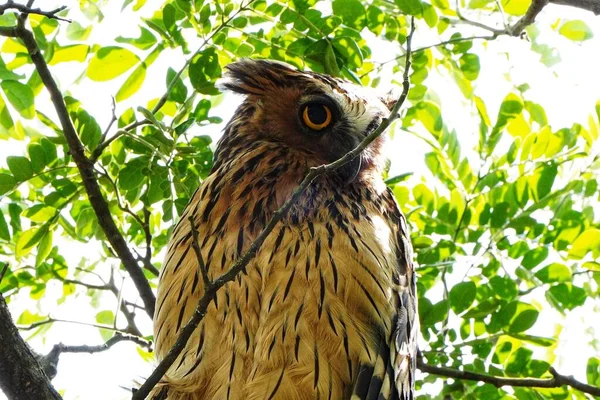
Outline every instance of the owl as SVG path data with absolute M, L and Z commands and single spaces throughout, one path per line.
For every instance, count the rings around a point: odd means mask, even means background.
M 413 399 L 417 333 L 416 290 L 407 222 L 393 196 L 382 180 L 384 138 L 380 137 L 357 157 L 337 171 L 316 178 L 264 242 L 256 255 L 236 279 L 222 287 L 213 299 L 206 314 L 186 346 L 155 389 L 156 398 L 249 400 L 270 399 Z M 300 71 L 280 62 L 246 59 L 229 65 L 221 87 L 245 96 L 217 146 L 212 171 L 195 192 L 173 232 L 159 282 L 154 327 L 157 360 L 163 359 L 192 315 L 205 287 L 192 244 L 193 235 L 190 216 L 199 234 L 198 242 L 208 275 L 212 280 L 227 271 L 251 244 L 277 210 L 288 199 L 310 168 L 329 163 L 351 151 L 389 115 L 389 105 L 371 90 L 322 74 Z

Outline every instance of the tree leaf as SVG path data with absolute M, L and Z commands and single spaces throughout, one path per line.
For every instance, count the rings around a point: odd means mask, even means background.
M 569 39 L 575 41 L 584 41 L 593 38 L 593 33 L 586 23 L 580 20 L 571 20 L 564 23 L 559 29 L 559 33 Z
M 0 173 L 0 195 L 4 194 L 9 191 L 13 189 L 17 184 L 17 180 L 11 175 L 3 173 Z
M 140 61 L 139 57 L 130 51 L 124 48 L 116 46 L 107 46 L 98 50 L 90 61 L 87 71 L 87 76 L 92 80 L 100 82 L 111 80 L 124 73 Z
M 146 73 L 146 63 L 141 63 L 131 74 L 119 89 L 115 97 L 116 102 L 120 102 L 130 97 L 138 91 L 141 87 L 145 79 Z
M 32 89 L 28 86 L 17 81 L 11 80 L 3 80 L 0 84 L 8 99 L 11 104 L 19 113 L 23 118 L 32 119 L 35 115 L 34 94 Z
M 590 251 L 597 255 L 600 251 L 600 229 L 590 228 L 580 234 L 572 245 L 572 246 L 569 252 L 569 257 L 573 259 L 582 259 Z
M 450 305 L 453 311 L 457 314 L 461 313 L 469 308 L 475 299 L 476 295 L 476 287 L 475 283 L 471 281 L 461 282 L 456 285 L 450 290 L 449 295 Z
M 29 179 L 33 176 L 33 171 L 31 162 L 26 157 L 18 156 L 8 156 L 6 161 L 11 172 L 15 179 L 19 181 L 25 181 Z

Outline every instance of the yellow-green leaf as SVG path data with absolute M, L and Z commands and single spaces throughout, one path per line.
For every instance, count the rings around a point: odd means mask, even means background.
M 92 80 L 101 82 L 111 80 L 127 71 L 136 64 L 140 62 L 140 59 L 135 54 L 128 50 L 117 46 L 110 46 L 99 49 L 90 61 L 87 71 L 87 76 Z
M 52 58 L 48 64 L 53 65 L 63 62 L 76 61 L 81 62 L 85 61 L 89 50 L 89 46 L 81 44 L 79 45 L 72 45 L 60 47 L 55 48 Z
M 508 14 L 516 16 L 520 16 L 525 14 L 531 4 L 531 0 L 502 0 L 502 4 L 504 11 Z
M 145 63 L 141 63 L 131 74 L 123 84 L 117 93 L 115 97 L 116 101 L 119 102 L 124 100 L 128 98 L 137 92 L 142 85 L 144 81 L 146 74 L 146 67 Z
M 559 29 L 559 33 L 569 39 L 575 41 L 582 41 L 587 40 L 593 37 L 593 33 L 590 29 L 586 23 L 580 20 L 572 20 L 564 23 Z
M 579 235 L 572 245 L 571 249 L 569 252 L 569 256 L 574 259 L 580 259 L 584 257 L 591 250 L 596 257 L 600 251 L 600 229 L 590 228 L 585 231 Z

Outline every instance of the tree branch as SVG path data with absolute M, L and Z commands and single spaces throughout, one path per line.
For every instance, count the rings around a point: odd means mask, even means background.
M 46 355 L 40 358 L 40 362 L 42 367 L 51 380 L 56 376 L 60 355 L 63 353 L 96 353 L 108 350 L 117 343 L 124 341 L 130 341 L 135 343 L 139 346 L 152 351 L 152 342 L 144 340 L 140 337 L 133 335 L 129 335 L 116 332 L 113 336 L 104 343 L 100 345 L 65 345 L 61 343 L 54 345 L 51 351 Z
M 548 379 L 536 378 L 518 378 L 500 377 L 484 374 L 467 371 L 463 371 L 451 368 L 430 365 L 425 363 L 422 357 L 418 357 L 417 362 L 418 369 L 423 372 L 440 376 L 463 380 L 469 380 L 482 382 L 494 385 L 495 387 L 510 386 L 514 387 L 547 388 L 556 388 L 564 386 L 570 386 L 582 392 L 596 396 L 600 396 L 600 388 L 580 382 L 572 377 L 559 374 L 554 368 L 550 367 L 549 371 L 553 377 Z
M 52 102 L 57 113 L 72 157 L 76 164 L 82 178 L 82 182 L 95 213 L 108 241 L 119 257 L 134 283 L 142 299 L 147 314 L 152 318 L 155 305 L 155 297 L 149 284 L 113 219 L 94 173 L 93 165 L 87 157 L 83 146 L 69 116 L 62 94 L 53 77 L 32 33 L 20 23 L 16 29 L 17 36 L 21 38 L 46 88 L 50 94 Z
M 51 11 L 43 11 L 38 8 L 32 8 L 26 5 L 13 2 L 13 0 L 9 0 L 4 4 L 0 6 L 0 15 L 3 15 L 5 11 L 11 9 L 16 10 L 24 14 L 35 14 L 44 16 L 48 18 L 54 19 L 67 22 L 72 22 L 71 20 L 57 16 L 56 14 L 66 9 L 68 6 L 62 6 L 55 9 Z
M 41 367 L 32 351 L 21 337 L 12 319 L 4 298 L 0 293 L 0 343 L 3 343 L 0 347 L 0 387 L 7 397 L 14 400 L 39 399 L 58 400 L 62 398 L 55 389 Z
M 399 115 L 399 111 L 407 96 L 410 87 L 409 74 L 411 63 L 411 45 L 414 32 L 414 18 L 411 18 L 411 28 L 407 40 L 406 60 L 403 78 L 403 90 L 398 100 L 392 109 L 388 118 L 382 120 L 379 126 L 368 134 L 358 146 L 339 159 L 331 163 L 312 168 L 294 191 L 291 196 L 273 215 L 265 227 L 251 244 L 247 251 L 237 260 L 229 270 L 209 283 L 205 288 L 204 294 L 200 299 L 193 315 L 180 332 L 175 343 L 168 353 L 144 383 L 132 396 L 132 400 L 142 400 L 146 398 L 183 350 L 192 334 L 205 316 L 208 306 L 219 289 L 229 282 L 233 281 L 255 256 L 263 243 L 277 225 L 287 214 L 303 193 L 317 177 L 333 172 L 360 155 L 374 140 L 378 138 Z
M 550 0 L 550 3 L 561 5 L 569 6 L 578 8 L 592 12 L 596 15 L 600 15 L 600 1 L 596 0 Z

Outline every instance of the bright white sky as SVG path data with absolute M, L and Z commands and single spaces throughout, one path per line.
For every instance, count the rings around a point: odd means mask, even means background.
M 600 95 L 598 68 L 600 64 L 600 18 L 576 9 L 548 5 L 536 20 L 546 42 L 557 48 L 563 61 L 549 69 L 539 62 L 539 55 L 531 51 L 529 42 L 513 38 L 500 38 L 492 42 L 474 42 L 475 52 L 480 55 L 482 69 L 476 84 L 476 94 L 485 100 L 490 116 L 494 120 L 502 100 L 517 84 L 528 83 L 531 88 L 527 93 L 528 98 L 543 105 L 553 128 L 569 127 L 574 121 L 587 125 L 587 119 Z M 133 344 L 123 342 L 106 352 L 92 355 L 78 354 L 64 354 L 61 358 L 58 375 L 53 382 L 57 389 L 64 390 L 65 399 L 124 399 L 129 397 L 127 392 L 119 387 L 129 388 L 151 372 L 151 365 L 142 360 Z M 599 352 L 588 345 L 593 336 L 600 337 L 600 318 L 589 318 L 600 313 L 600 305 L 589 302 L 564 317 L 546 306 L 531 334 L 546 335 L 560 325 L 564 326 L 555 365 L 560 372 L 571 374 L 585 381 L 585 364 L 590 355 Z M 111 114 L 111 98 L 127 74 L 109 84 L 93 82 L 86 78 L 75 84 L 76 79 L 84 72 L 84 64 L 69 63 L 53 66 L 52 70 L 64 91 L 70 91 L 98 121 L 101 126 L 106 126 Z M 431 73 L 426 83 L 441 99 L 443 116 L 449 128 L 454 128 L 463 142 L 463 151 L 476 142 L 478 121 L 470 112 L 471 107 L 442 69 Z M 423 154 L 429 150 L 423 142 L 404 132 L 396 131 L 388 149 L 394 154 L 391 175 L 413 171 L 417 180 L 425 179 L 428 173 L 423 168 Z M 178 70 L 185 61 L 179 49 L 166 51 L 149 69 L 145 84 L 138 94 L 118 105 L 118 111 L 144 104 L 147 99 L 160 97 L 165 91 L 164 73 L 169 66 Z M 104 343 L 97 329 L 81 325 L 61 323 L 56 325 L 42 338 L 37 336 L 29 341 L 38 352 L 46 354 L 55 343 L 94 345 Z M 105 22 L 94 28 L 89 43 L 109 44 L 117 36 L 138 37 L 138 29 L 129 7 L 124 13 L 120 11 L 121 1 L 115 1 L 105 8 Z M 97 310 L 92 309 L 84 292 L 61 306 L 60 314 L 56 313 L 56 301 L 62 294 L 62 286 L 57 284 L 47 289 L 48 299 L 39 305 L 39 314 L 91 323 Z M 571 42 L 549 28 L 559 18 L 585 20 L 594 32 L 594 38 L 581 44 Z M 73 250 L 68 254 L 71 264 L 78 264 L 84 255 L 98 254 L 96 242 L 71 244 Z M 36 303 L 25 291 L 12 300 L 10 307 L 15 319 L 25 309 L 34 309 Z M 230 118 L 239 99 L 227 94 L 226 99 L 212 115 L 219 115 L 226 121 Z M 4 162 L 7 155 L 20 154 L 23 148 L 22 143 L 11 141 L 0 145 L 0 162 Z M 415 48 L 439 42 L 436 34 L 420 29 L 415 36 Z M 372 46 L 376 61 L 387 61 L 394 50 L 389 45 Z M 47 94 L 43 92 L 36 100 L 36 105 L 50 116 L 54 116 Z M 194 134 L 208 134 L 217 140 L 221 127 L 212 126 L 208 128 L 192 127 Z M 77 2 L 45 0 L 38 5 L 48 9 L 65 4 L 76 10 Z M 159 0 L 149 0 L 141 13 L 146 17 L 163 2 Z M 143 332 L 151 333 L 151 322 L 144 316 L 140 316 L 138 325 Z M 109 297 L 103 297 L 99 300 L 109 309 L 115 309 L 115 300 Z M 450 277 L 455 283 L 463 278 L 461 273 Z M 73 20 L 84 21 L 83 17 L 74 12 Z M 473 28 L 472 34 L 487 34 Z M 460 28 L 468 36 L 467 27 Z M 93 255 L 88 262 L 96 260 Z

